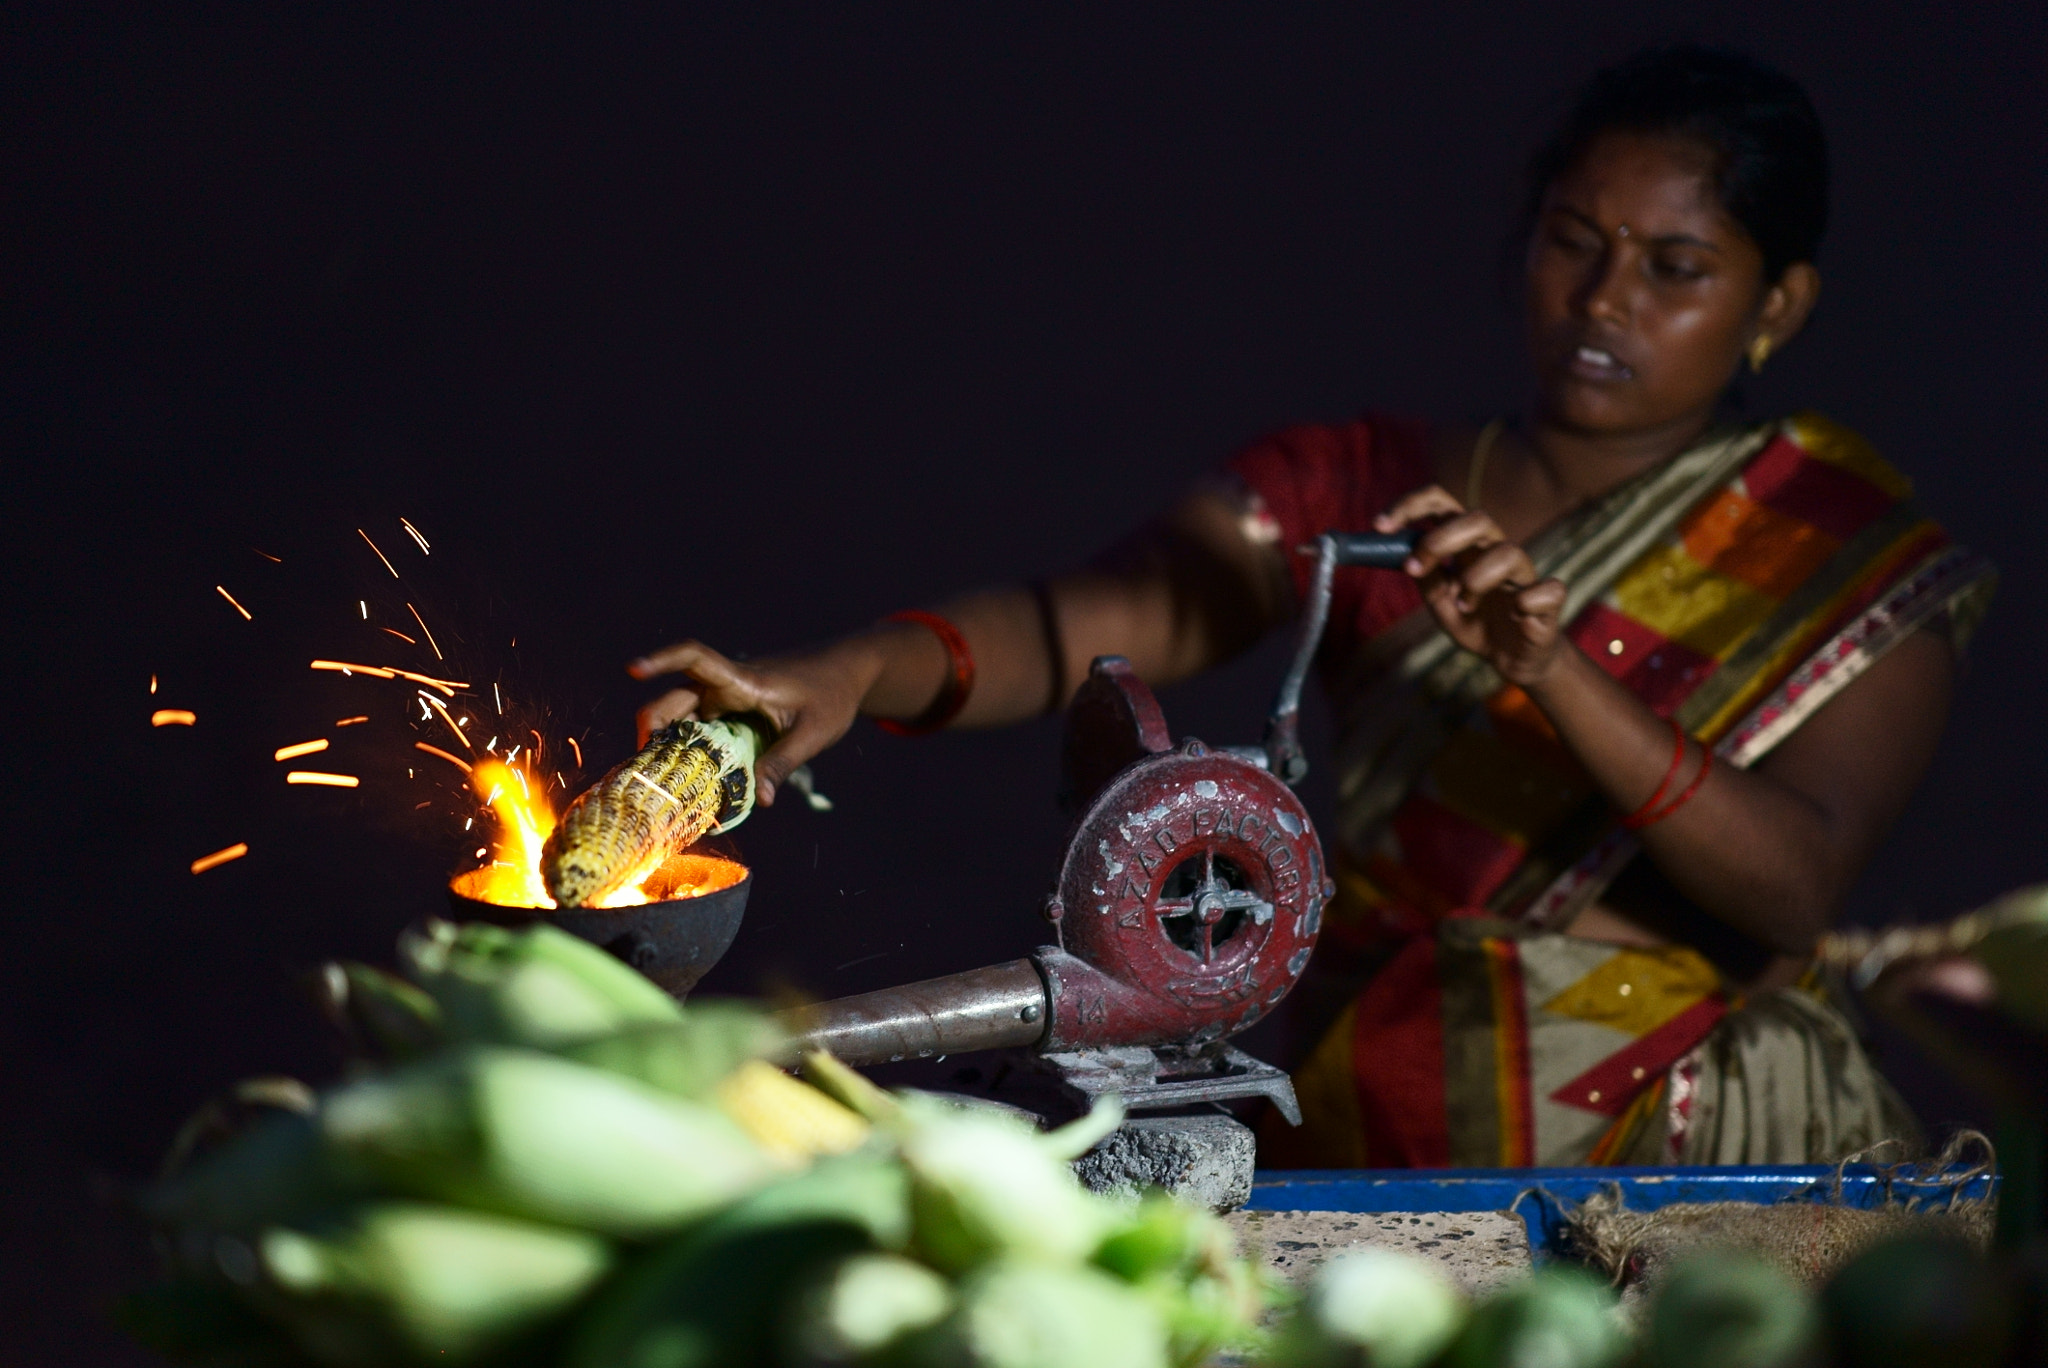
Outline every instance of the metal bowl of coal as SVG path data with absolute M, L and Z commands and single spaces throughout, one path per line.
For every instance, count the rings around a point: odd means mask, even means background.
M 489 902 L 480 897 L 492 872 L 486 868 L 457 875 L 449 885 L 450 901 L 456 917 L 514 926 L 545 920 L 614 954 L 680 1000 L 721 958 L 736 938 L 751 885 L 751 871 L 737 861 L 696 848 L 675 854 L 641 884 L 645 902 L 601 908 L 544 908 Z

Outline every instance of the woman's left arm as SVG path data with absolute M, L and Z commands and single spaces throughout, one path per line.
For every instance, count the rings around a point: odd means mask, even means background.
M 1946 639 L 1925 630 L 1909 637 L 1842 690 L 1751 772 L 1716 764 L 1687 803 L 1641 831 L 1644 848 L 1673 885 L 1698 906 L 1750 937 L 1789 954 L 1808 955 L 1853 881 L 1902 810 L 1935 751 L 1945 724 L 1953 681 L 1953 657 Z M 1566 591 L 1558 580 L 1538 581 L 1530 559 L 1482 512 L 1465 512 L 1441 489 L 1412 494 L 1379 521 L 1385 531 L 1436 515 L 1449 518 L 1424 536 L 1409 566 L 1434 614 L 1459 644 L 1485 657 L 1504 677 L 1524 688 L 1617 809 L 1631 813 L 1647 801 L 1670 770 L 1673 748 L 1671 726 L 1564 637 L 1559 620 Z M 1699 744 L 1690 743 L 1665 802 L 1689 785 L 1705 759 Z

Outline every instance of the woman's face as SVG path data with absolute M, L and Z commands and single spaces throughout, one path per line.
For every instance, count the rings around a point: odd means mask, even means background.
M 1622 435 L 1705 419 L 1759 330 L 1773 331 L 1773 342 L 1787 340 L 1806 310 L 1791 320 L 1783 286 L 1765 287 L 1761 253 L 1745 231 L 1717 202 L 1707 150 L 1684 138 L 1613 131 L 1599 136 L 1544 194 L 1528 250 L 1526 311 L 1529 341 L 1545 419 L 1588 435 Z

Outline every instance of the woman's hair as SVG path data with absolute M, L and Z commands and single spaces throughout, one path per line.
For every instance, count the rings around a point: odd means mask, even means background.
M 1827 218 L 1828 159 L 1820 118 L 1801 86 L 1781 72 L 1740 52 L 1691 43 L 1650 49 L 1595 74 L 1581 90 L 1569 113 L 1531 162 L 1524 225 L 1530 228 L 1550 183 L 1570 169 L 1599 135 L 1612 131 L 1665 134 L 1694 140 L 1712 155 L 1715 186 L 1723 208 L 1740 223 L 1761 251 L 1766 281 L 1776 281 L 1790 264 L 1816 259 Z

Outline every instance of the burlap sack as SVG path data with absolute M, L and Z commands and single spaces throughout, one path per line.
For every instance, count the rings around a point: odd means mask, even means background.
M 1990 1245 L 1996 1204 L 1992 1198 L 1965 1200 L 1957 1196 L 1970 1180 L 1992 1168 L 1988 1141 L 1973 1131 L 1957 1136 L 1930 1168 L 1940 1179 L 1931 1187 L 1927 1168 L 1904 1164 L 1884 1171 L 1894 1197 L 1883 1208 L 1863 1209 L 1840 1204 L 1839 1176 L 1832 1190 L 1814 1194 L 1819 1200 L 1791 1200 L 1768 1206 L 1743 1202 L 1679 1203 L 1644 1211 L 1627 1209 L 1618 1187 L 1596 1194 L 1566 1213 L 1566 1223 L 1576 1252 L 1624 1288 L 1647 1287 L 1677 1260 L 1709 1248 L 1737 1248 L 1765 1258 L 1804 1286 L 1815 1289 L 1864 1248 L 1890 1237 L 1912 1233 L 1960 1238 L 1985 1251 Z M 1955 1161 L 1969 1147 L 1980 1147 L 1985 1156 L 1978 1164 L 1959 1170 Z

